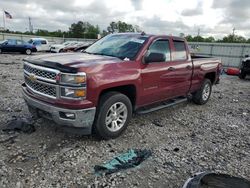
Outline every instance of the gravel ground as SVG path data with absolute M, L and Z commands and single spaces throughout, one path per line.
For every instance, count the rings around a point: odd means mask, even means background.
M 240 80 L 236 77 L 222 76 L 221 83 L 213 87 L 213 92 L 210 100 L 206 105 L 200 106 L 189 102 L 173 107 L 145 115 L 135 115 L 125 133 L 120 137 L 114 140 L 104 141 L 99 141 L 91 136 L 80 136 L 69 134 L 48 120 L 39 119 L 34 123 L 36 131 L 30 134 L 18 132 L 8 133 L 0 132 L 0 187 L 123 187 L 182 187 L 185 181 L 196 172 L 207 171 L 221 172 L 250 179 L 250 79 Z M 0 128 L 14 118 L 31 117 L 22 98 L 20 85 L 23 81 L 21 61 L 26 55 L 12 54 L 0 54 L 0 61 L 0 94 Z M 121 153 L 126 152 L 129 148 L 146 149 L 152 149 L 152 156 L 138 167 L 110 175 L 97 177 L 93 172 L 93 167 L 104 162 Z M 158 126 L 153 123 L 157 121 Z

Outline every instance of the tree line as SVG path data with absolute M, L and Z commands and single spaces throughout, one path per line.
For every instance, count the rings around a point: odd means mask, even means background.
M 33 32 L 25 31 L 27 32 L 13 31 L 7 30 L 3 32 L 9 33 L 22 34 L 32 35 L 43 36 L 57 37 L 74 38 L 81 38 L 94 39 L 98 38 L 98 34 L 100 36 L 104 36 L 110 33 L 131 32 L 142 32 L 142 30 L 138 25 L 134 25 L 124 22 L 120 21 L 116 22 L 112 21 L 107 27 L 107 28 L 101 31 L 99 26 L 97 25 L 93 25 L 88 22 L 79 21 L 75 23 L 72 23 L 68 30 L 66 31 L 59 30 L 55 31 L 50 31 L 43 29 L 37 29 Z M 247 39 L 242 36 L 237 35 L 233 34 L 230 34 L 226 36 L 221 39 L 215 39 L 215 38 L 211 36 L 207 37 L 198 36 L 186 35 L 186 37 L 184 33 L 180 33 L 180 37 L 185 37 L 188 42 L 204 42 L 237 43 L 250 43 L 250 38 L 248 39 Z
M 17 31 L 13 31 L 7 30 L 3 32 L 8 33 L 20 34 L 33 35 L 44 36 L 55 37 L 76 38 L 81 38 L 94 39 L 98 38 L 98 35 L 103 36 L 104 36 L 110 33 L 119 32 L 141 32 L 141 30 L 139 26 L 126 23 L 121 21 L 115 22 L 114 21 L 110 23 L 106 30 L 101 31 L 99 26 L 97 25 L 93 25 L 88 22 L 79 21 L 76 23 L 72 23 L 68 30 L 69 31 L 56 30 L 58 31 L 50 31 L 43 29 L 37 29 L 33 32 L 28 31 L 24 32 Z
M 210 42 L 227 43 L 250 43 L 250 38 L 248 39 L 245 38 L 245 37 L 237 35 L 231 34 L 230 34 L 226 36 L 221 39 L 217 39 L 217 40 L 213 37 L 211 36 L 207 37 L 197 36 L 193 36 L 189 35 L 185 36 L 186 40 L 189 42 L 206 42 L 210 43 Z

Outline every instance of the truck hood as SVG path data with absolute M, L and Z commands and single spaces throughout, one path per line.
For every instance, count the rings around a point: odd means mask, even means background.
M 48 67 L 58 69 L 65 72 L 76 72 L 78 68 L 84 68 L 95 67 L 99 65 L 103 65 L 117 63 L 124 62 L 121 59 L 114 57 L 98 55 L 94 55 L 85 53 L 61 53 L 59 54 L 50 54 L 38 55 L 24 59 L 24 61 L 27 61 L 31 63 Z

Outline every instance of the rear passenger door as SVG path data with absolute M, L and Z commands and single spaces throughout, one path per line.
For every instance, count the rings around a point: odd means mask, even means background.
M 16 48 L 16 52 L 24 52 L 25 51 L 24 46 L 24 42 L 21 40 L 17 40 Z
M 192 76 L 192 70 L 193 68 L 191 59 L 188 54 L 188 50 L 184 40 L 178 39 L 174 39 L 171 41 L 173 46 L 172 61 L 170 66 L 168 69 L 169 71 L 168 76 L 168 80 L 169 84 L 173 86 L 171 93 L 172 93 L 172 97 L 176 97 L 186 95 L 190 89 Z

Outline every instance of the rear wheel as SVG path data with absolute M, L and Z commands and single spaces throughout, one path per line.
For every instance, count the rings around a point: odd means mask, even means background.
M 193 94 L 193 99 L 194 103 L 201 105 L 205 104 L 209 100 L 212 90 L 212 84 L 210 80 L 209 79 L 205 79 L 201 87 L 197 92 Z
M 25 53 L 28 55 L 31 55 L 32 53 L 31 49 L 26 49 Z
M 0 55 L 2 53 L 2 49 L 0 49 Z
M 105 94 L 101 97 L 96 116 L 94 126 L 94 132 L 96 136 L 102 139 L 110 139 L 115 138 L 121 135 L 123 131 L 127 128 L 129 120 L 131 119 L 132 113 L 132 105 L 128 97 L 127 96 L 117 92 L 110 92 Z

